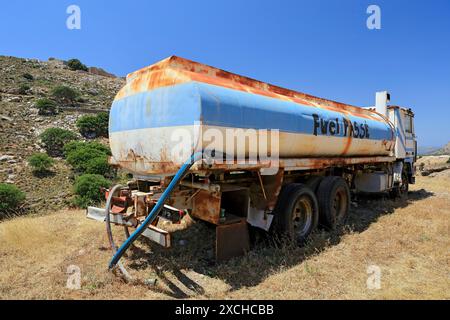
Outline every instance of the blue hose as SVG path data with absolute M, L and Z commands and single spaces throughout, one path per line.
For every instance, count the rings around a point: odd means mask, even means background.
M 202 152 L 195 152 L 183 165 L 178 171 L 153 208 L 150 213 L 147 217 L 142 223 L 121 246 L 114 255 L 111 260 L 109 264 L 109 269 L 113 269 L 128 248 L 138 237 L 153 221 L 157 216 L 163 207 L 165 202 L 170 195 L 174 188 L 185 175 L 190 168 L 194 163 L 202 158 L 203 154 Z

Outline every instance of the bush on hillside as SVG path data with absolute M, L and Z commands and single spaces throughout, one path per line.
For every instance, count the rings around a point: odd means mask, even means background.
M 111 166 L 109 165 L 107 156 L 101 156 L 90 159 L 86 162 L 86 166 L 85 173 L 90 174 L 99 174 L 106 177 L 113 177 L 113 170 Z
M 109 113 L 103 112 L 96 115 L 85 115 L 79 118 L 76 124 L 79 131 L 82 136 L 86 138 L 90 139 L 98 137 L 108 137 Z
M 49 128 L 44 131 L 40 136 L 40 138 L 47 152 L 51 156 L 57 157 L 63 155 L 63 148 L 65 144 L 69 142 L 77 139 L 76 134 L 71 131 L 59 128 Z
M 111 182 L 104 178 L 103 176 L 95 174 L 85 174 L 78 177 L 75 182 L 74 189 L 75 197 L 73 203 L 77 206 L 82 208 L 86 208 L 87 206 L 97 204 L 104 198 L 101 192 L 101 188 L 106 188 L 110 186 Z
M 96 141 L 82 142 L 84 141 L 71 141 L 64 145 L 63 149 L 65 157 L 67 157 L 70 152 L 79 148 L 85 148 L 98 150 L 107 155 L 111 155 L 111 151 L 110 151 L 109 147 Z
M 54 160 L 46 154 L 44 153 L 34 153 L 28 160 L 29 165 L 33 168 L 32 169 L 33 173 L 37 175 L 44 175 L 50 172 L 50 170 L 54 164 Z
M 90 139 L 95 138 L 98 136 L 97 131 L 98 131 L 97 126 L 97 120 L 96 116 L 90 115 L 85 115 L 83 116 L 82 116 L 77 120 L 76 125 L 81 135 L 86 138 Z
M 99 128 L 98 130 L 99 136 L 106 137 L 108 137 L 109 133 L 109 113 L 107 112 L 102 112 L 98 114 L 97 115 L 97 121 Z
M 73 167 L 75 171 L 81 174 L 86 173 L 92 173 L 104 175 L 108 175 L 108 172 L 95 172 L 89 171 L 95 167 L 90 163 L 94 159 L 99 159 L 107 164 L 107 157 L 105 154 L 98 150 L 86 148 L 79 148 L 67 154 L 67 162 Z
M 69 87 L 61 85 L 56 87 L 52 89 L 51 94 L 52 96 L 57 102 L 65 104 L 69 104 L 74 105 L 77 100 L 78 96 L 79 98 L 79 93 L 75 90 Z
M 108 165 L 108 157 L 110 154 L 109 148 L 97 142 L 70 142 L 64 148 L 64 152 L 67 162 L 73 167 L 75 171 L 81 174 L 97 174 L 112 178 L 114 175 L 113 169 Z
M 38 113 L 40 115 L 54 115 L 58 113 L 58 109 L 57 105 L 54 101 L 47 98 L 42 98 L 38 100 L 37 100 L 35 104 L 35 107 L 39 110 Z
M 35 79 L 34 78 L 30 73 L 25 73 L 21 76 L 24 78 L 31 81 Z
M 18 94 L 22 95 L 26 95 L 31 88 L 30 87 L 28 84 L 21 84 L 17 90 Z
M 68 59 L 67 65 L 71 70 L 75 71 L 77 70 L 88 71 L 88 70 L 87 66 L 82 63 L 81 62 L 80 60 L 76 59 L 70 59 L 69 61 Z
M 0 183 L 0 218 L 4 217 L 10 213 L 13 213 L 17 209 L 18 209 L 21 204 L 25 199 L 25 194 L 18 188 L 14 185 L 2 183 Z

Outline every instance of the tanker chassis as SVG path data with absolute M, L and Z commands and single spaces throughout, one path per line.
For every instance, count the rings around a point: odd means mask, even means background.
M 128 75 L 125 87 L 119 91 L 113 103 L 110 114 L 110 143 L 112 155 L 109 163 L 133 174 L 133 180 L 122 186 L 118 185 L 106 191 L 106 208 L 89 207 L 86 214 L 90 218 L 106 222 L 108 234 L 114 255 L 109 267 L 115 267 L 124 252 L 138 236 L 142 235 L 166 247 L 171 247 L 170 233 L 157 227 L 160 219 L 178 223 L 186 213 L 195 220 L 202 220 L 216 226 L 216 260 L 222 261 L 249 251 L 249 226 L 303 243 L 318 225 L 330 230 L 345 222 L 350 206 L 351 194 L 358 192 L 369 193 L 385 192 L 395 197 L 407 195 L 408 185 L 414 183 L 417 149 L 412 109 L 389 105 L 390 95 L 385 91 L 376 93 L 375 106 L 362 108 L 325 99 L 282 88 L 174 56 Z M 124 225 L 127 240 L 119 247 L 115 245 L 110 225 Z M 256 135 L 257 144 L 249 142 L 236 146 L 235 141 L 249 133 Z M 211 132 L 225 139 L 212 144 Z M 131 235 L 128 228 L 137 228 Z

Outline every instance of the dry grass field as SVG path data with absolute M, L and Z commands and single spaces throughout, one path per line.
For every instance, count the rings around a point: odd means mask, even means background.
M 105 270 L 111 256 L 103 224 L 85 219 L 83 211 L 64 211 L 32 216 L 14 218 L 0 223 L 0 299 L 172 299 L 187 298 L 226 299 L 393 299 L 450 299 L 450 169 L 429 177 L 417 177 L 417 184 L 411 187 L 408 200 L 393 201 L 381 196 L 361 198 L 352 208 L 348 224 L 333 232 L 317 231 L 308 244 L 301 248 L 286 246 L 276 247 L 263 237 L 257 235 L 251 252 L 244 257 L 216 265 L 211 258 L 215 231 L 205 224 L 186 220 L 173 235 L 174 246 L 170 249 L 163 249 L 152 243 L 141 241 L 130 251 L 124 261 L 129 272 L 138 280 L 134 283 L 127 283 Z M 68 266 L 77 265 L 81 271 L 81 290 L 66 289 Z M 381 269 L 381 288 L 368 290 L 366 283 L 368 276 L 367 269 L 372 264 Z M 157 279 L 156 285 L 145 285 L 143 279 Z M 117 238 L 122 237 L 121 229 L 117 228 Z

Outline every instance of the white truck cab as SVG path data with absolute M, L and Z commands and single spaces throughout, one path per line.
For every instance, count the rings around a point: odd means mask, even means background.
M 379 113 L 388 118 L 394 127 L 396 137 L 395 138 L 395 144 L 394 155 L 399 165 L 396 166 L 402 176 L 405 173 L 409 183 L 415 183 L 415 162 L 417 158 L 417 144 L 414 123 L 414 114 L 411 109 L 393 105 L 387 105 L 390 101 L 390 94 L 386 91 L 376 93 L 376 103 L 375 110 Z

